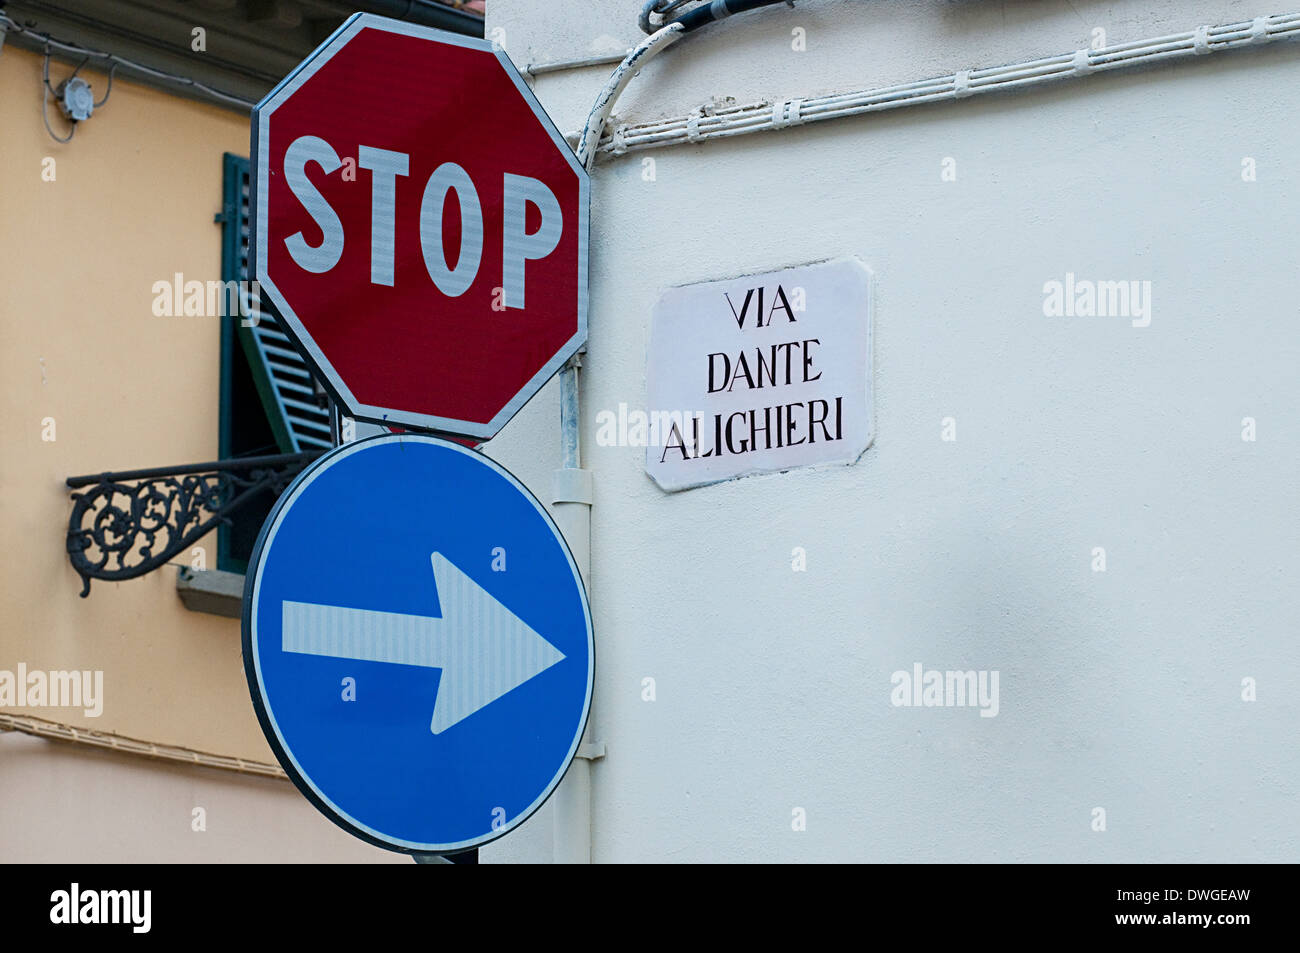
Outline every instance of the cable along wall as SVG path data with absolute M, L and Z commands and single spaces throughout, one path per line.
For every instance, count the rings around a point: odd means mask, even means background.
M 672 146 L 782 129 L 822 121 L 923 104 L 963 99 L 978 94 L 1026 87 L 1173 60 L 1207 55 L 1214 52 L 1253 47 L 1273 41 L 1300 37 L 1300 11 L 1217 26 L 1202 25 L 1185 32 L 1093 49 L 1082 49 L 1013 64 L 965 70 L 914 82 L 816 97 L 779 99 L 746 105 L 711 105 L 699 107 L 689 115 L 642 123 L 620 123 L 602 137 L 597 151 L 604 156 L 618 156 L 634 151 Z

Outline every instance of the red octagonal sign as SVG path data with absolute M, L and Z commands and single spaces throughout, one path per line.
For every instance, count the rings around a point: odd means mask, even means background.
M 482 439 L 491 438 L 585 341 L 589 178 L 506 55 L 484 41 L 370 15 L 356 14 L 259 104 L 253 116 L 256 275 L 290 332 L 349 416 Z

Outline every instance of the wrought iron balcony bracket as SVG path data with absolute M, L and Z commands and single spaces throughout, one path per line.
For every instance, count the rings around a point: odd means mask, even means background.
M 67 550 L 72 565 L 84 584 L 80 596 L 87 597 L 92 579 L 117 581 L 139 577 L 167 563 L 221 523 L 230 521 L 230 515 L 266 490 L 278 495 L 321 451 L 225 460 L 205 463 L 67 478 L 68 488 L 82 491 L 71 494 L 74 502 L 67 533 Z

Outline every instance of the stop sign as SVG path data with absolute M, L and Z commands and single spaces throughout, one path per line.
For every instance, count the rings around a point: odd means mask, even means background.
M 485 41 L 360 13 L 349 20 L 260 103 L 253 114 L 254 195 L 256 276 L 284 323 L 337 401 L 355 418 L 484 439 L 492 437 L 585 341 L 589 177 L 505 54 Z

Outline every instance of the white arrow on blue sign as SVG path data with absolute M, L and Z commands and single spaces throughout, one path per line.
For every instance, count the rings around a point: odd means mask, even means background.
M 447 441 L 417 435 L 386 435 L 342 446 L 314 463 L 281 497 L 263 529 L 245 583 L 244 664 L 262 729 L 285 770 L 312 803 L 343 828 L 377 845 L 415 853 L 449 853 L 479 846 L 514 829 L 536 810 L 557 786 L 578 747 L 589 711 L 594 661 L 590 614 L 579 572 L 560 533 L 541 504 L 507 471 L 483 455 Z

